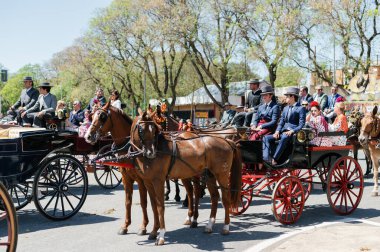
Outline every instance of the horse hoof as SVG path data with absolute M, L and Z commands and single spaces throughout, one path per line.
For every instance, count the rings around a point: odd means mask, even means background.
M 164 241 L 165 242 L 163 238 L 158 238 L 156 241 L 155 245 L 161 246 L 159 245 L 164 245 Z
M 153 233 L 149 234 L 148 239 L 149 240 L 156 240 L 157 238 L 157 234 L 151 234 Z
M 197 228 L 198 224 L 197 222 L 193 221 L 190 226 L 190 228 Z
M 167 194 L 165 197 L 165 201 L 168 201 L 169 200 L 169 196 Z
M 181 200 L 180 196 L 175 196 L 175 200 L 176 202 L 180 202 Z
M 206 227 L 204 231 L 204 232 L 209 234 L 212 233 L 212 229 Z
M 184 225 L 191 225 L 191 221 L 190 220 L 186 220 L 184 223 Z
M 140 229 L 137 234 L 137 235 L 142 236 L 147 234 L 147 233 L 146 229 Z
M 223 235 L 228 235 L 229 234 L 229 230 L 227 230 L 223 229 L 221 233 Z
M 122 228 L 120 228 L 118 232 L 118 235 L 126 235 L 128 233 L 128 229 Z
M 374 197 L 378 196 L 378 192 L 377 191 L 375 192 L 371 192 L 371 196 Z

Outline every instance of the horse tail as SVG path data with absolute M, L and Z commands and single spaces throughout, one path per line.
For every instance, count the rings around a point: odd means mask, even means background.
M 242 161 L 240 149 L 236 146 L 234 146 L 233 151 L 233 160 L 231 169 L 230 174 L 230 195 L 231 207 L 234 208 L 238 207 L 240 203 L 241 197 L 242 172 Z

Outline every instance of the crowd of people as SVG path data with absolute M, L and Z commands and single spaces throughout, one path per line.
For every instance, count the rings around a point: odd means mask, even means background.
M 229 102 L 225 104 L 225 110 L 219 125 L 222 127 L 230 126 L 241 127 L 250 127 L 250 140 L 262 140 L 263 144 L 263 160 L 271 163 L 277 165 L 289 143 L 292 136 L 304 127 L 310 127 L 314 129 L 316 136 L 310 144 L 318 146 L 346 145 L 346 135 L 326 137 L 318 136 L 319 132 L 342 132 L 347 133 L 348 129 L 347 119 L 344 113 L 345 111 L 344 98 L 339 94 L 337 86 L 332 86 L 330 95 L 324 94 L 322 86 L 315 86 L 316 93 L 311 96 L 306 86 L 300 88 L 288 87 L 285 93 L 285 100 L 283 104 L 278 103 L 272 87 L 268 85 L 264 85 L 259 89 L 260 82 L 256 79 L 249 82 L 250 88 L 251 89 L 247 97 L 245 107 L 239 106 L 234 110 Z
M 16 103 L 11 106 L 7 112 L 9 123 L 16 124 L 27 127 L 46 127 L 49 120 L 56 119 L 64 121 L 65 125 L 68 129 L 72 129 L 78 131 L 80 136 L 84 136 L 87 129 L 90 125 L 90 114 L 98 108 L 104 106 L 106 103 L 106 99 L 102 88 L 98 88 L 95 93 L 95 95 L 84 109 L 80 100 L 74 100 L 72 104 L 74 106 L 70 112 L 69 111 L 64 100 L 57 100 L 56 96 L 50 92 L 53 86 L 46 81 L 35 88 L 34 85 L 34 81 L 32 77 L 25 77 L 23 81 L 24 87 L 19 98 Z M 121 109 L 122 105 L 120 99 L 120 93 L 115 89 L 111 94 L 110 101 L 112 106 Z

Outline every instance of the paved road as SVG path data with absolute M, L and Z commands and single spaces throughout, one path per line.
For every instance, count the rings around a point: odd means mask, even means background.
M 210 205 L 208 196 L 201 200 L 199 226 L 196 230 L 182 225 L 186 215 L 186 209 L 182 208 L 180 204 L 171 200 L 166 203 L 166 222 L 167 226 L 166 245 L 159 247 L 155 247 L 153 242 L 147 240 L 147 236 L 136 236 L 141 220 L 141 212 L 139 206 L 138 191 L 134 195 L 134 201 L 132 217 L 133 222 L 130 228 L 130 234 L 122 236 L 116 234 L 123 220 L 124 210 L 124 197 L 122 187 L 112 190 L 105 190 L 97 186 L 92 174 L 89 174 L 90 184 L 89 195 L 80 213 L 69 220 L 61 222 L 53 222 L 46 219 L 38 213 L 33 204 L 18 212 L 19 224 L 19 236 L 18 251 L 64 252 L 71 251 L 153 251 L 224 251 L 311 251 L 371 251 L 380 251 L 380 197 L 370 197 L 372 179 L 366 178 L 365 183 L 366 187 L 362 201 L 358 209 L 348 219 L 334 214 L 329 207 L 326 196 L 321 190 L 314 190 L 307 203 L 300 220 L 295 225 L 285 226 L 276 222 L 271 212 L 270 201 L 261 199 L 255 199 L 250 208 L 243 215 L 232 218 L 231 232 L 229 236 L 223 236 L 219 233 L 222 229 L 223 215 L 223 208 L 219 207 L 216 225 L 212 234 L 204 234 L 203 229 L 208 220 Z M 175 198 L 173 192 L 170 198 Z

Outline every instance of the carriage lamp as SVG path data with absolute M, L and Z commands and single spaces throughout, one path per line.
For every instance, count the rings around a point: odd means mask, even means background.
M 308 133 L 308 140 L 310 141 L 314 139 L 316 135 L 314 131 L 312 131 Z
M 306 141 L 306 132 L 304 130 L 300 130 L 297 134 L 297 138 L 298 142 L 303 143 Z

